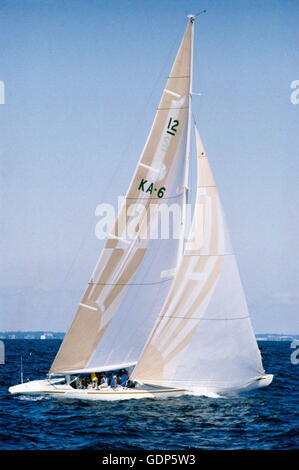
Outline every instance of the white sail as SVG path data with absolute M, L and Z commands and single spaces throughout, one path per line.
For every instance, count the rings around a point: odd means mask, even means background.
M 103 250 L 83 296 L 72 324 L 59 350 L 50 370 L 50 374 L 95 370 L 107 370 L 116 365 L 126 366 L 136 363 L 148 335 L 162 306 L 173 279 L 173 272 L 176 267 L 179 244 L 179 239 L 151 239 L 149 232 L 155 228 L 155 215 L 151 205 L 165 205 L 169 208 L 174 203 L 181 207 L 185 198 L 186 153 L 189 117 L 188 110 L 189 106 L 192 39 L 192 22 L 190 19 L 160 101 L 152 127 L 113 230 L 107 239 Z
M 195 234 L 188 242 L 174 281 L 164 305 L 137 364 L 133 372 L 132 379 L 142 383 L 173 387 L 184 387 L 190 389 L 210 390 L 215 392 L 232 388 L 242 387 L 264 372 L 259 351 L 251 325 L 247 306 L 235 258 L 232 249 L 216 185 L 205 151 L 198 133 L 196 131 L 198 173 L 197 193 L 191 235 Z

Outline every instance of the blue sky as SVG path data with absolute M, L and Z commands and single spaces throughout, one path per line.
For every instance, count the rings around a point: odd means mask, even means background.
M 95 207 L 102 202 L 116 203 L 117 196 L 125 193 L 149 130 L 169 70 L 186 25 L 186 13 L 208 9 L 197 21 L 195 43 L 194 89 L 203 95 L 194 99 L 194 112 L 217 181 L 235 249 L 255 331 L 259 333 L 299 333 L 298 179 L 299 167 L 299 106 L 291 103 L 291 82 L 299 79 L 299 2 L 295 0 L 200 0 L 86 1 L 66 0 L 2 0 L 0 4 L 0 36 L 1 40 L 0 79 L 5 85 L 5 104 L 0 105 L 1 204 L 1 313 L 0 330 L 67 330 L 102 246 L 94 232 L 96 224 Z

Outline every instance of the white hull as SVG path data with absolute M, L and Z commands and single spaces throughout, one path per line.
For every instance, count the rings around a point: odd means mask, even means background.
M 240 393 L 267 386 L 272 382 L 274 376 L 268 374 L 254 379 L 251 383 L 235 388 L 227 388 L 220 390 L 214 390 L 199 388 L 181 389 L 161 388 L 146 386 L 143 387 L 129 388 L 118 387 L 115 389 L 108 387 L 100 389 L 75 389 L 67 384 L 61 384 L 61 379 L 40 380 L 32 381 L 10 387 L 9 392 L 14 395 L 43 395 L 61 398 L 92 400 L 111 401 L 133 399 L 156 398 L 163 398 L 176 397 L 184 395 L 193 395 L 215 397 L 231 393 Z
M 115 389 L 108 387 L 100 389 L 89 388 L 87 389 L 75 389 L 67 384 L 59 384 L 59 381 L 51 380 L 37 380 L 13 386 L 9 388 L 9 393 L 16 395 L 43 395 L 75 399 L 112 401 L 130 399 L 159 398 L 161 397 L 166 398 L 172 396 L 178 396 L 186 392 L 182 389 L 168 389 L 154 388 L 150 389 L 146 388 L 125 388 L 120 386 Z

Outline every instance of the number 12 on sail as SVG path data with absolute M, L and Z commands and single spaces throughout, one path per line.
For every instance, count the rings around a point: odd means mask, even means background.
M 179 126 L 179 122 L 178 120 L 174 120 L 171 118 L 170 117 L 167 128 L 168 130 L 166 132 L 174 136 L 176 135 L 178 124 Z

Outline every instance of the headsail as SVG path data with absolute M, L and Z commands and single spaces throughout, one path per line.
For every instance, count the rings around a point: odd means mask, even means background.
M 132 375 L 132 379 L 142 383 L 173 387 L 200 388 L 216 391 L 246 383 L 264 372 L 259 351 L 251 325 L 247 306 L 235 258 L 232 249 L 217 189 L 199 133 L 196 133 L 198 173 L 197 178 L 197 194 L 191 233 L 196 237 L 188 242 L 174 281 L 161 312 Z
M 190 19 L 166 85 L 151 130 L 112 232 L 107 239 L 99 260 L 91 277 L 72 324 L 50 369 L 50 373 L 70 373 L 82 370 L 102 370 L 114 364 L 131 364 L 137 361 L 146 339 L 161 308 L 172 281 L 174 268 L 176 268 L 179 239 L 151 239 L 149 232 L 153 229 L 157 220 L 153 204 L 158 208 L 163 204 L 169 207 L 174 203 L 181 207 L 185 196 L 186 146 L 189 123 L 188 113 L 190 89 L 190 78 L 193 23 Z

